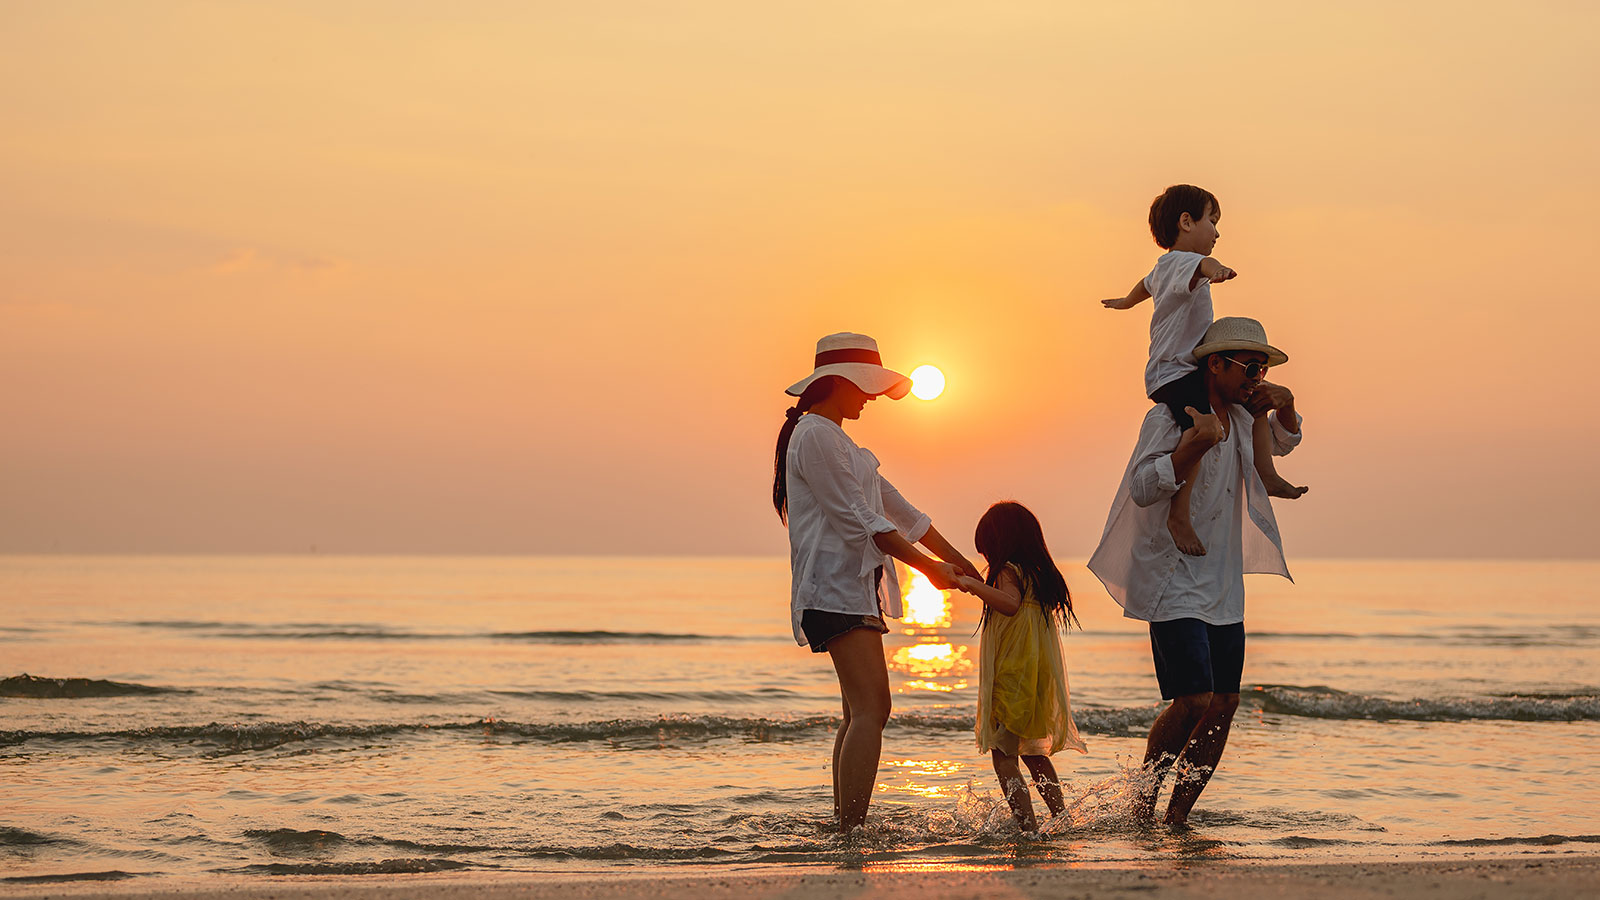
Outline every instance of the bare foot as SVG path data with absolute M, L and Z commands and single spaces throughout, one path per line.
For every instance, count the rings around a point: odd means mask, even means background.
M 1174 511 L 1169 513 L 1167 520 L 1167 526 L 1176 546 L 1185 554 L 1193 556 L 1202 556 L 1206 554 L 1206 549 L 1193 528 L 1187 516 L 1178 514 Z
M 1267 491 L 1269 496 L 1286 499 L 1297 499 L 1308 491 L 1308 486 L 1295 486 L 1280 477 L 1266 483 Z
M 1158 797 L 1158 789 L 1142 790 L 1134 802 L 1132 812 L 1134 819 L 1139 822 L 1148 825 L 1154 823 L 1155 815 L 1155 809 Z

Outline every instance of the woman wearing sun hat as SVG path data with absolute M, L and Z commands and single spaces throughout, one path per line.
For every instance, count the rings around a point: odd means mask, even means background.
M 910 389 L 910 379 L 883 366 L 876 342 L 863 334 L 839 333 L 819 339 L 812 373 L 786 390 L 799 401 L 787 411 L 776 445 L 773 503 L 790 536 L 792 576 L 791 621 L 796 641 L 831 656 L 840 684 L 844 713 L 833 751 L 834 814 L 844 831 L 863 824 L 875 784 L 883 729 L 890 713 L 890 693 L 883 651 L 884 617 L 902 616 L 900 593 L 892 556 L 921 571 L 940 589 L 955 589 L 957 574 L 979 577 L 977 570 L 932 527 L 930 518 L 913 507 L 878 471 L 879 461 L 871 452 L 856 445 L 841 427 L 845 419 L 858 419 L 866 403 L 881 395 L 900 400 Z M 931 558 L 913 545 L 919 542 L 939 558 Z

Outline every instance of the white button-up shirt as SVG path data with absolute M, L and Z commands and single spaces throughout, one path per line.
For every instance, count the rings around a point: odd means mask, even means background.
M 807 643 L 800 624 L 804 609 L 861 615 L 902 617 L 902 606 L 895 566 L 873 540 L 875 534 L 897 530 L 913 543 L 922 538 L 932 521 L 906 501 L 892 485 L 878 474 L 879 461 L 869 450 L 857 446 L 839 425 L 820 415 L 807 414 L 796 423 L 787 452 L 788 529 L 791 547 L 792 586 L 791 607 L 794 638 L 801 644 Z M 876 584 L 875 572 L 881 565 L 885 574 Z
M 1203 556 L 1188 556 L 1177 549 L 1166 524 L 1170 500 L 1179 488 L 1171 459 L 1182 433 L 1166 405 L 1156 404 L 1145 417 L 1138 442 L 1112 506 L 1102 538 L 1088 565 L 1123 609 L 1125 617 L 1152 622 L 1194 617 L 1216 626 L 1243 622 L 1245 573 L 1277 574 L 1290 579 L 1276 522 L 1266 489 L 1255 469 L 1251 436 L 1252 417 L 1242 406 L 1230 406 L 1230 431 L 1227 440 L 1210 449 L 1200 459 L 1190 500 L 1192 525 L 1208 552 Z M 1276 455 L 1285 455 L 1301 442 L 1301 435 L 1282 427 L 1274 410 L 1268 414 Z
M 1204 255 L 1187 251 L 1172 250 L 1163 255 L 1142 282 L 1152 297 L 1149 358 L 1145 372 L 1146 396 L 1153 394 L 1157 388 L 1194 371 L 1198 364 L 1193 355 L 1194 348 L 1200 344 L 1214 317 L 1209 280 L 1203 279 L 1191 290 L 1190 284 Z

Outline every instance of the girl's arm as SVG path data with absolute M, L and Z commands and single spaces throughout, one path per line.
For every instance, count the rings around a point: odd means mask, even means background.
M 960 589 L 977 597 L 986 605 L 993 610 L 1009 617 L 1017 613 L 1021 605 L 1021 587 L 1010 569 L 1003 569 L 999 577 L 997 586 L 991 587 L 984 582 L 964 575 L 959 577 Z
M 897 531 L 886 531 L 873 534 L 873 541 L 879 549 L 923 573 L 935 587 L 941 590 L 959 589 L 959 580 L 965 577 L 951 564 L 934 560 L 921 552 Z
M 1128 309 L 1133 307 L 1144 300 L 1149 299 L 1151 296 L 1142 278 L 1125 297 L 1106 299 L 1101 301 L 1104 306 L 1111 309 Z

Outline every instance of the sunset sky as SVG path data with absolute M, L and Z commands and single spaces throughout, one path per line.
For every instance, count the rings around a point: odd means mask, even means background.
M 1175 181 L 1207 186 L 1224 206 L 1216 256 L 1241 274 L 1213 292 L 1218 314 L 1256 316 L 1292 361 L 1271 376 L 1295 390 L 1308 436 L 1279 470 L 1312 492 L 1277 511 L 1293 557 L 1596 556 L 1600 406 L 1592 391 L 1600 316 L 1592 247 L 1600 193 L 1600 6 L 1578 2 L 1506 3 L 1467 13 L 1459 3 L 434 3 L 6 2 L 0 17 L 0 552 L 786 553 L 785 535 L 770 506 L 771 455 L 789 384 L 809 372 L 816 337 L 844 329 L 874 334 L 893 368 L 938 364 L 950 380 L 939 400 L 876 401 L 849 431 L 884 461 L 883 472 L 963 547 L 987 503 L 1011 497 L 1035 509 L 1058 556 L 1082 559 L 1094 546 L 1141 420 L 1149 308 L 1108 312 L 1097 300 L 1126 292 L 1159 255 L 1144 222 L 1150 198 Z

